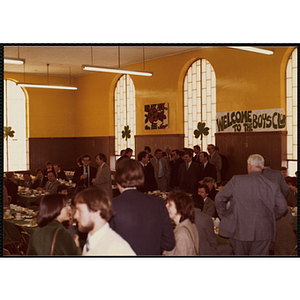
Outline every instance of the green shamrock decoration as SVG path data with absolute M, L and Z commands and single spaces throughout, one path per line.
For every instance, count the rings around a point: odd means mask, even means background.
M 131 130 L 129 129 L 129 125 L 125 126 L 124 125 L 124 130 L 122 132 L 122 138 L 125 138 L 125 141 L 131 137 L 130 132 L 131 134 Z
M 8 137 L 12 137 L 10 138 L 14 137 L 15 131 L 13 131 L 11 126 L 4 126 L 4 139 L 8 139 Z
M 195 138 L 199 138 L 200 135 L 201 137 L 201 141 L 202 139 L 204 134 L 206 137 L 209 133 L 209 128 L 204 126 L 207 124 L 204 121 L 203 123 L 199 122 L 197 125 L 197 128 L 199 129 L 195 129 L 194 132 Z

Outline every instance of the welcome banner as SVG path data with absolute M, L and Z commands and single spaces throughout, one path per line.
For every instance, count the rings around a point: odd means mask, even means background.
M 240 132 L 263 131 L 280 131 L 285 130 L 286 124 L 286 118 L 283 107 L 277 109 L 255 110 L 251 110 L 228 112 L 216 113 L 217 132 Z

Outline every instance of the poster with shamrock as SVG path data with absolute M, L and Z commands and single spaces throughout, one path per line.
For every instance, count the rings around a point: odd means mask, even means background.
M 161 103 L 157 104 L 153 104 L 145 105 L 145 128 L 146 130 L 155 129 L 164 129 L 169 128 L 168 125 L 169 121 L 168 114 L 168 103 Z

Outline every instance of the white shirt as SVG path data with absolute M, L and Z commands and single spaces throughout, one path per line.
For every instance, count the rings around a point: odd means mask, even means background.
M 92 235 L 88 234 L 88 238 L 90 250 L 87 253 L 86 249 L 86 245 L 84 246 L 82 255 L 86 256 L 107 256 L 105 255 L 112 256 L 134 256 L 136 255 L 128 243 L 117 233 L 110 228 L 109 223 L 107 223 Z

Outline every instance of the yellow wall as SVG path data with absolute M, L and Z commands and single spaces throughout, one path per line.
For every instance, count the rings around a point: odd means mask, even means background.
M 29 137 L 33 138 L 42 137 L 74 137 L 75 133 L 74 118 L 74 100 L 76 91 L 28 88 L 23 88 L 27 91 L 28 101 L 29 125 Z M 26 75 L 25 79 L 26 83 L 47 83 L 47 76 L 38 76 Z M 53 77 L 51 76 L 49 80 L 50 84 L 60 84 L 69 85 L 70 82 L 69 78 L 57 77 Z M 24 82 L 24 74 L 6 73 L 4 75 L 4 79 L 12 79 L 19 82 Z
M 74 118 L 75 128 L 75 136 L 78 137 L 101 136 L 114 136 L 114 107 L 113 96 L 114 86 L 118 78 L 118 76 L 106 73 L 95 73 L 79 77 L 74 80 L 75 85 L 78 87 L 75 97 L 75 114 Z
M 199 50 L 148 61 L 145 62 L 146 70 L 154 72 L 152 77 L 132 76 L 136 92 L 136 135 L 161 134 L 183 134 L 183 94 L 182 90 L 184 75 L 190 65 L 199 58 L 206 58 L 215 69 L 217 86 L 216 91 L 217 104 L 216 108 L 217 112 L 257 109 L 276 108 L 285 108 L 285 66 L 292 47 L 268 47 L 275 50 L 275 54 L 271 56 L 221 47 L 207 47 Z M 117 81 L 120 76 L 106 73 L 88 74 L 75 78 L 72 83 L 78 87 L 78 91 L 63 91 L 35 89 L 27 89 L 29 95 L 30 131 L 30 137 L 73 137 L 96 136 L 114 136 L 114 88 Z M 169 102 L 169 128 L 164 130 L 144 130 L 144 105 L 160 103 Z M 26 82 L 46 82 L 46 76 L 32 76 L 26 75 Z M 51 83 L 69 84 L 69 78 L 51 77 Z M 11 77 L 17 80 L 23 81 L 23 75 L 13 74 L 5 74 L 5 78 Z M 143 70 L 143 63 L 125 67 L 139 70 Z

